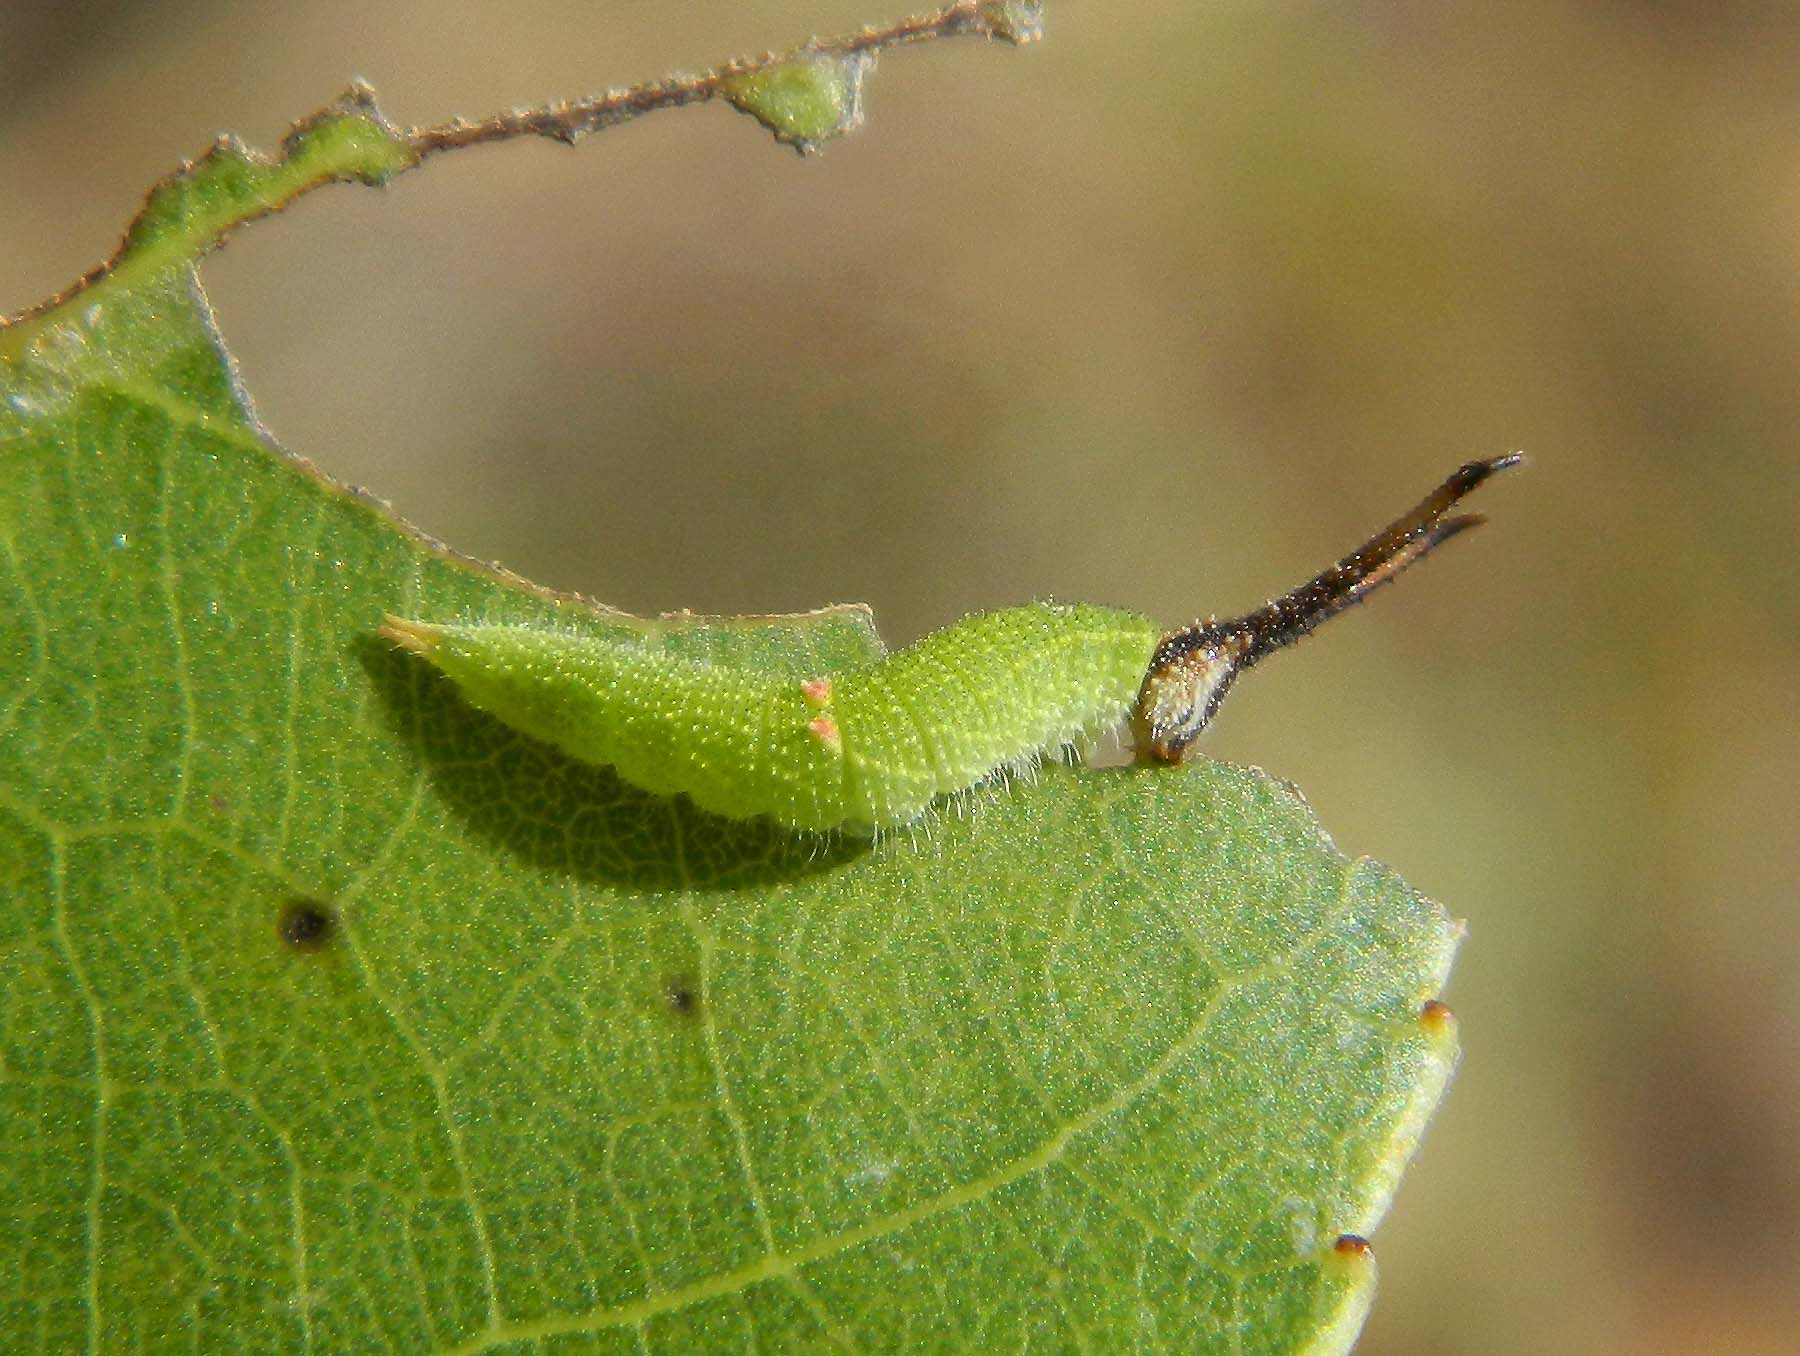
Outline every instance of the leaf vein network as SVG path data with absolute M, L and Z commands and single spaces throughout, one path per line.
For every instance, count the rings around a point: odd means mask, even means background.
M 471 1356 L 512 1343 L 637 1325 L 705 1302 L 738 1294 L 766 1281 L 783 1281 L 792 1272 L 828 1261 L 881 1239 L 899 1234 L 942 1214 L 986 1201 L 1002 1190 L 1058 1164 L 1079 1137 L 1128 1110 L 1174 1075 L 1202 1040 L 1226 1000 L 1248 984 L 1286 972 L 1307 946 L 1323 935 L 1348 904 L 1349 892 L 1344 888 L 1337 903 L 1307 933 L 1300 944 L 1262 962 L 1221 977 L 1217 990 L 1177 1040 L 1139 1077 L 1065 1122 L 1037 1148 L 986 1174 L 903 1209 L 782 1253 L 771 1247 L 765 1258 L 644 1299 L 573 1314 L 495 1325 L 442 1355 Z M 758 1199 L 759 1218 L 768 1226 Z

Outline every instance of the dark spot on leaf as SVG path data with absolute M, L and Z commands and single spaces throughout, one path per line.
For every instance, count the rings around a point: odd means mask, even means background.
M 318 951 L 330 943 L 337 927 L 337 918 L 331 907 L 317 900 L 303 897 L 293 897 L 285 902 L 278 921 L 278 931 L 281 938 L 291 948 L 301 951 Z
M 1343 1234 L 1336 1239 L 1333 1249 L 1340 1257 L 1351 1258 L 1367 1258 L 1372 1256 L 1372 1247 L 1365 1238 L 1352 1234 Z
M 700 993 L 693 983 L 687 976 L 675 976 L 665 981 L 664 996 L 670 1010 L 679 1016 L 690 1017 L 698 1013 L 700 1002 Z

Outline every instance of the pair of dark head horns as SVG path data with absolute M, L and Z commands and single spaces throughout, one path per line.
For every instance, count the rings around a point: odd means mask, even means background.
M 1170 633 L 1160 641 L 1140 690 L 1132 724 L 1140 757 L 1178 763 L 1213 716 L 1237 676 L 1269 654 L 1294 643 L 1331 618 L 1358 603 L 1447 540 L 1486 521 L 1480 513 L 1449 516 L 1451 508 L 1490 477 L 1523 461 L 1521 453 L 1462 465 L 1418 505 L 1319 575 L 1250 613 L 1227 620 L 1209 619 Z

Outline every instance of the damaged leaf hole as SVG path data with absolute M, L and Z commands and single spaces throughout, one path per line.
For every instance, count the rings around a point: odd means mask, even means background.
M 295 896 L 285 901 L 278 919 L 277 928 L 280 938 L 291 949 L 302 952 L 315 952 L 321 950 L 331 942 L 338 928 L 338 921 L 334 908 L 317 899 Z

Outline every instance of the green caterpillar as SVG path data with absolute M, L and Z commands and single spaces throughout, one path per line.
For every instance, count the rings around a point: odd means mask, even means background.
M 656 794 L 684 793 L 704 810 L 730 817 L 770 816 L 793 829 L 871 834 L 919 820 L 937 799 L 1031 765 L 1044 754 L 1087 743 L 1130 719 L 1139 757 L 1178 763 L 1212 717 L 1238 673 L 1362 599 L 1451 536 L 1482 521 L 1479 515 L 1446 516 L 1450 507 L 1489 476 L 1522 460 L 1515 455 L 1466 464 L 1407 514 L 1316 578 L 1242 618 L 1204 621 L 1168 634 L 1148 618 L 1123 610 L 1041 603 L 970 616 L 876 663 L 797 681 L 537 628 L 386 619 L 380 634 L 443 670 L 473 705 L 581 760 L 613 766 L 623 779 Z

